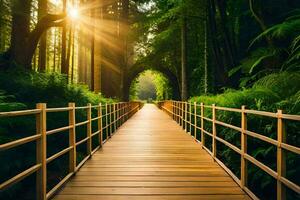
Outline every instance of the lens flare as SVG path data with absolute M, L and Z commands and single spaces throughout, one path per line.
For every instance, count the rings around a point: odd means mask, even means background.
M 72 7 L 70 8 L 69 8 L 68 12 L 68 16 L 73 20 L 75 20 L 79 18 L 79 12 L 77 8 Z

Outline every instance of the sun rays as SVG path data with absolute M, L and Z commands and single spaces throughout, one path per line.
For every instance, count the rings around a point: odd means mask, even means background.
M 126 51 L 127 45 L 124 41 L 127 37 L 128 30 L 128 26 L 124 24 L 120 14 L 121 10 L 120 11 L 121 4 L 115 0 L 111 0 L 103 1 L 102 4 L 98 1 L 94 1 L 82 3 L 78 0 L 67 1 L 66 15 L 67 13 L 67 29 L 69 33 L 67 37 L 67 41 L 72 44 L 68 46 L 70 53 L 71 59 L 69 59 L 69 65 L 74 76 L 72 79 L 76 82 L 82 82 L 82 79 L 76 75 L 80 71 L 85 70 L 90 71 L 92 63 L 91 64 L 90 55 L 95 47 L 97 49 L 94 56 L 98 62 L 100 59 L 100 63 L 95 63 L 109 69 L 113 72 L 118 74 L 122 73 L 120 67 L 123 63 L 118 58 Z M 53 13 L 59 13 L 63 12 L 63 0 L 50 0 L 51 7 L 50 12 Z M 60 28 L 54 28 L 50 31 L 52 35 L 61 31 Z M 55 48 L 59 48 L 60 42 L 56 42 L 53 46 L 57 45 L 57 47 L 53 47 L 53 53 Z M 58 56 L 54 56 L 54 60 L 58 58 Z M 114 3 L 118 8 L 112 6 Z

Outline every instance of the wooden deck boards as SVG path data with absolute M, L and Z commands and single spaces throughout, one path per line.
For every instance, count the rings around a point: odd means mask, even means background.
M 228 199 L 236 200 L 241 199 L 250 199 L 244 192 L 229 176 L 220 166 L 216 164 L 208 154 L 168 116 L 153 105 L 145 105 L 143 109 L 140 111 L 121 127 L 117 132 L 77 173 L 54 198 L 56 200 L 94 200 L 98 199 L 105 200 L 141 199 L 150 200 L 169 200 Z

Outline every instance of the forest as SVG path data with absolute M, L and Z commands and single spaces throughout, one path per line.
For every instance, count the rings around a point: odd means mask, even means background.
M 48 107 L 66 106 L 70 101 L 81 107 L 88 103 L 97 104 L 134 100 L 159 101 L 170 99 L 209 104 L 239 109 L 244 104 L 248 109 L 275 112 L 281 108 L 285 114 L 300 115 L 300 0 L 0 0 L 0 112 L 35 108 L 36 103 L 47 103 Z M 0 182 L 16 174 L 10 168 L 23 169 L 36 159 L 29 156 L 34 147 L 28 144 L 16 150 L 0 153 L 0 163 L 9 163 L 0 167 Z M 0 144 L 20 138 L 18 134 L 29 135 L 36 127 L 31 119 L 19 117 L 13 120 L 0 118 Z M 276 199 L 276 193 L 269 194 L 276 189 L 276 181 L 261 170 L 250 166 L 249 186 L 258 198 L 265 199 Z M 252 140 L 250 153 L 259 160 L 266 160 L 270 168 L 274 168 L 275 147 Z M 32 182 L 33 178 L 24 181 L 6 191 L 0 191 L 0 199 L 32 199 L 32 191 L 23 191 L 23 186 Z M 276 121 L 253 117 L 249 118 L 250 123 L 256 125 L 258 131 L 267 137 L 276 138 Z M 300 156 L 291 152 L 288 156 L 288 167 L 287 174 L 296 184 L 300 185 Z M 223 149 L 222 159 L 236 175 L 240 176 L 237 157 L 230 149 Z M 287 139 L 290 144 L 300 147 L 299 123 L 287 124 Z M 62 175 L 54 169 L 66 170 L 62 167 L 63 159 L 50 166 L 50 185 L 58 181 Z M 66 123 L 63 119 L 65 115 L 49 116 L 49 128 Z M 220 131 L 226 139 L 240 145 L 236 133 L 225 129 Z M 226 112 L 221 115 L 223 120 L 236 124 L 241 120 Z M 300 199 L 300 195 L 288 190 L 286 199 Z M 25 192 L 23 196 L 15 196 L 19 190 Z M 9 162 L 11 155 L 15 158 L 15 162 Z M 30 157 L 29 161 L 25 161 L 24 157 Z M 87 117 L 81 113 L 79 118 Z

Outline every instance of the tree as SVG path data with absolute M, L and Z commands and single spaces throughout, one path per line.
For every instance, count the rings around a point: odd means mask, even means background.
M 10 47 L 6 54 L 10 62 L 19 65 L 23 66 L 28 69 L 31 69 L 31 62 L 38 43 L 42 35 L 48 28 L 62 25 L 66 18 L 66 13 L 60 14 L 47 14 L 39 20 L 34 29 L 30 32 L 30 11 L 32 0 L 16 0 L 12 2 L 12 23 L 11 42 Z
M 187 67 L 186 59 L 187 55 L 186 48 L 187 38 L 187 34 L 186 19 L 184 15 L 182 20 L 181 35 L 181 46 L 182 50 L 181 55 L 181 63 L 182 61 L 181 70 L 181 99 L 184 101 L 186 101 L 188 97 L 187 88 Z
M 63 74 L 67 74 L 68 76 L 68 71 L 67 54 L 67 27 L 66 22 L 65 20 L 62 24 L 62 28 L 61 45 L 61 73 Z M 67 0 L 63 0 L 63 12 L 66 13 L 67 9 Z
M 42 35 L 40 39 L 39 54 L 39 58 L 38 67 L 40 71 L 45 71 L 46 69 L 46 58 L 47 40 L 47 32 L 45 31 Z M 38 16 L 39 20 L 43 18 L 47 13 L 47 8 L 48 0 L 39 0 L 38 3 Z

